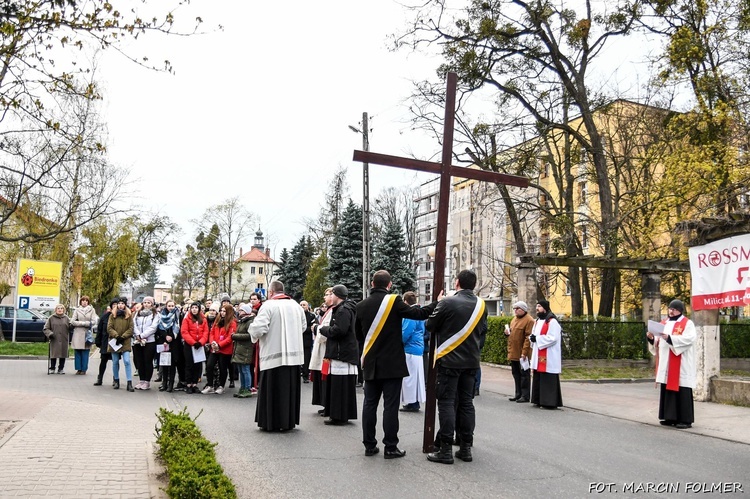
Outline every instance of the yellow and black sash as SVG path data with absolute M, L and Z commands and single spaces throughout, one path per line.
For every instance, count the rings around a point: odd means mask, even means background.
M 482 317 L 485 310 L 485 303 L 481 298 L 477 297 L 477 302 L 473 311 L 466 325 L 461 328 L 458 332 L 454 334 L 437 347 L 435 358 L 433 364 L 433 368 L 437 360 L 448 354 L 460 345 L 465 339 L 469 337 L 471 333 L 475 328 Z
M 390 294 L 385 296 L 379 307 L 378 311 L 367 333 L 364 344 L 363 353 L 361 359 L 361 365 L 364 367 L 366 357 L 383 328 L 389 314 L 398 295 L 394 294 Z

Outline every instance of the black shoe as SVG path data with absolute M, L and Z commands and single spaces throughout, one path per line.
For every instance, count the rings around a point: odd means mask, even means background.
M 113 389 L 118 389 L 120 388 L 120 384 L 119 380 L 115 380 L 113 383 Z
M 154 381 L 156 383 L 162 382 L 163 378 L 161 374 L 160 373 Z
M 356 385 L 354 386 L 358 388 L 363 387 L 363 383 L 358 382 L 359 383 L 354 384 Z
M 449 445 L 444 445 L 446 446 L 441 446 L 439 450 L 435 452 L 427 454 L 427 459 L 431 462 L 435 462 L 445 464 L 453 464 L 454 462 L 453 454 L 452 449 Z
M 480 396 L 480 393 L 479 388 L 475 388 L 474 392 L 474 396 Z
M 162 384 L 161 386 L 160 384 L 158 390 L 161 392 L 166 391 L 166 385 Z
M 402 412 L 419 412 L 419 406 L 417 405 L 408 404 L 403 406 L 399 409 Z
M 396 448 L 392 450 L 385 450 L 384 453 L 384 458 L 387 459 L 392 459 L 401 458 L 405 456 L 406 455 L 406 451 Z
M 305 379 L 307 378 L 303 379 L 303 383 L 306 384 L 308 384 L 310 382 L 309 379 Z
M 128 381 L 127 384 L 127 391 L 130 392 L 134 392 L 134 388 L 132 384 L 132 381 Z
M 330 418 L 329 418 L 324 421 L 325 426 L 326 425 L 340 426 L 348 424 L 346 420 L 341 420 Z
M 319 416 L 325 416 L 325 410 L 323 409 L 320 410 L 318 410 L 317 413 Z
M 235 384 L 233 380 L 232 382 L 230 379 L 229 388 L 235 388 Z
M 517 397 L 514 397 L 507 399 L 512 402 L 518 401 L 517 400 L 522 397 L 515 396 Z
M 529 399 L 524 397 L 522 397 L 518 399 L 517 398 L 516 403 L 528 403 L 529 401 Z
M 185 391 L 186 387 L 186 386 L 183 382 L 179 382 L 174 389 L 176 391 Z
M 460 448 L 460 450 L 455 453 L 455 458 L 461 459 L 462 461 L 467 462 L 472 462 L 473 458 L 472 459 L 471 447 L 467 446 L 465 446 Z
M 101 386 L 103 384 L 102 379 L 102 377 L 97 377 L 97 379 L 95 383 L 94 382 L 94 386 Z
M 675 426 L 676 424 L 676 422 L 675 421 L 667 420 L 662 420 L 664 421 L 660 421 L 660 425 L 665 426 Z
M 365 449 L 365 455 L 369 457 L 378 454 L 380 450 L 377 446 L 374 447 Z
M 687 429 L 692 427 L 693 426 L 689 423 L 677 423 L 676 425 L 675 423 L 675 428 L 680 429 Z

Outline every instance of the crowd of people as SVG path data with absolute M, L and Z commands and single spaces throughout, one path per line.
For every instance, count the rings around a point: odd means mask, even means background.
M 452 464 L 455 458 L 471 462 L 475 423 L 473 399 L 479 393 L 480 353 L 488 326 L 485 302 L 474 293 L 477 278 L 472 270 L 461 270 L 454 282 L 455 294 L 420 307 L 413 292 L 401 296 L 391 292 L 391 275 L 381 269 L 373 274 L 369 296 L 355 305 L 344 285 L 338 284 L 325 290 L 323 304 L 312 311 L 307 302 L 298 303 L 285 293 L 282 282 L 271 282 L 268 300 L 253 292 L 248 303 L 232 304 L 227 294 L 216 301 L 186 303 L 181 307 L 171 300 L 159 306 L 150 295 L 130 306 L 126 298 L 113 299 L 100 318 L 84 295 L 69 319 L 64 306 L 59 304 L 43 328 L 51 346 L 48 374 L 64 374 L 69 342 L 74 350 L 76 375 L 86 375 L 91 344 L 95 344 L 101 353 L 95 386 L 103 386 L 107 364 L 112 361 L 113 389 L 120 389 L 120 360 L 125 368 L 126 391 L 150 391 L 153 377 L 162 391 L 221 395 L 238 380 L 237 398 L 257 397 L 255 422 L 264 431 L 283 431 L 295 428 L 300 422 L 302 383 L 312 383 L 312 405 L 323 407 L 318 412 L 326 425 L 345 425 L 358 418 L 357 388 L 363 385 L 362 431 L 366 457 L 379 453 L 376 424 L 378 407 L 383 400 L 383 454 L 386 459 L 402 458 L 406 452 L 398 448 L 399 411 L 418 412 L 426 398 L 425 382 L 429 369 L 435 369 L 439 428 L 435 442 L 436 451 L 426 456 L 432 462 Z M 551 409 L 563 406 L 560 385 L 562 328 L 545 299 L 536 304 L 536 320 L 523 300 L 512 305 L 515 316 L 505 331 L 516 392 L 509 400 Z M 659 349 L 659 380 L 663 385 L 660 418 L 668 425 L 687 428 L 693 421 L 689 374 L 694 370 L 690 356 L 675 376 L 663 366 L 674 346 L 689 345 L 694 336 L 691 322 L 683 318 L 684 306 L 677 300 L 670 305 L 670 318 L 677 333 L 649 334 L 653 352 Z M 434 342 L 434 363 L 428 364 L 430 343 Z M 140 380 L 133 386 L 133 375 Z

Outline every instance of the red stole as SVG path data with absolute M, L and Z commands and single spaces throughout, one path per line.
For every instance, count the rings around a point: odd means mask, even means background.
M 547 372 L 547 348 L 538 349 L 537 366 L 537 372 Z M 542 336 L 547 334 L 549 326 L 549 319 L 545 319 L 544 323 L 539 334 Z
M 667 370 L 667 378 L 666 389 L 672 391 L 679 391 L 679 381 L 682 355 L 675 355 L 670 348 Z M 677 321 L 672 331 L 672 335 L 675 336 L 682 335 L 684 329 L 687 324 L 688 318 L 683 316 L 680 320 Z

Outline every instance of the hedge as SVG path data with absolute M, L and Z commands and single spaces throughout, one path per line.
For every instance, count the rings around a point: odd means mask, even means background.
M 158 424 L 156 430 L 159 457 L 164 461 L 169 479 L 169 483 L 166 492 L 170 498 L 191 499 L 218 498 L 236 498 L 236 490 L 230 479 L 225 475 L 221 466 L 216 460 L 214 449 L 215 445 L 204 438 L 197 426 L 184 409 L 179 413 L 174 413 L 161 407 L 157 416 Z
M 606 318 L 589 319 L 581 318 L 574 320 L 562 320 L 561 324 L 564 332 L 562 348 L 563 359 L 627 359 L 631 360 L 648 359 L 650 355 L 647 348 L 645 323 L 638 321 L 622 322 L 618 320 Z M 722 358 L 750 358 L 750 321 L 720 323 L 720 346 Z M 508 316 L 489 316 L 488 321 L 488 330 L 481 361 L 499 364 L 510 364 L 507 360 L 507 340 L 503 333 L 505 324 L 509 324 L 512 318 Z

